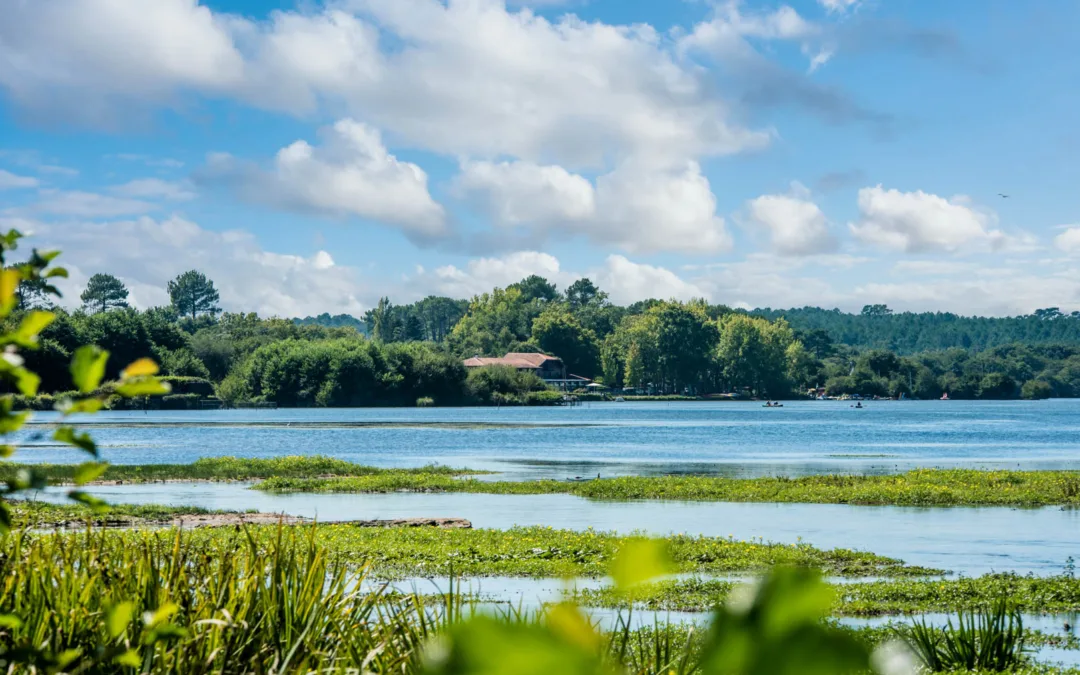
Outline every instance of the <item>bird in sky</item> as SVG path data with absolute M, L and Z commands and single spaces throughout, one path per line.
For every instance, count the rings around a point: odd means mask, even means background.
M 999 197 L 1006 199 L 1010 198 L 1010 196 L 1006 194 L 1000 193 L 998 193 Z

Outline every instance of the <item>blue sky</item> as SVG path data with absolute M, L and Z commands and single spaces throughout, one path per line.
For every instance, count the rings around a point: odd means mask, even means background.
M 66 290 L 71 303 L 90 274 L 107 270 L 124 279 L 140 307 L 164 303 L 166 280 L 194 266 L 216 279 L 226 308 L 287 316 L 362 311 L 384 294 L 402 303 L 433 293 L 465 297 L 539 272 L 562 286 L 589 275 L 621 303 L 649 297 L 700 298 L 740 306 L 825 306 L 853 310 L 875 301 L 901 309 L 997 315 L 1026 313 L 1047 305 L 1080 310 L 1080 198 L 1079 60 L 1071 28 L 1079 24 L 1080 5 L 1065 0 L 924 2 L 915 0 L 679 1 L 287 0 L 0 0 L 0 225 L 33 233 L 35 245 L 61 247 L 74 273 Z

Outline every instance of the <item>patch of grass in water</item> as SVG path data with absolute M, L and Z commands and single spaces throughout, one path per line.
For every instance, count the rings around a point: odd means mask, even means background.
M 991 610 L 1000 597 L 1009 597 L 1016 609 L 1025 612 L 1059 613 L 1080 611 L 1080 579 L 1067 575 L 1043 578 L 1010 574 L 995 574 L 979 577 L 947 580 L 933 579 L 896 579 L 834 585 L 835 599 L 832 613 L 837 616 L 871 616 L 949 612 L 960 610 Z M 728 581 L 693 578 L 660 582 L 636 590 L 633 596 L 622 595 L 610 588 L 592 589 L 579 589 L 574 597 L 587 606 L 615 608 L 634 606 L 645 609 L 668 611 L 706 611 L 724 603 L 738 584 Z
M 199 459 L 189 464 L 110 465 L 100 481 L 149 482 L 167 480 L 217 481 L 251 480 L 278 477 L 297 479 L 313 477 L 351 477 L 393 474 L 451 477 L 457 475 L 477 475 L 485 472 L 432 465 L 414 469 L 387 469 L 368 466 L 321 455 L 262 458 L 243 458 L 231 456 Z M 5 464 L 0 464 L 0 480 L 10 480 L 21 470 L 36 470 L 45 473 L 53 483 L 65 483 L 73 480 L 78 465 L 28 464 Z
M 503 530 L 414 528 L 365 528 L 344 524 L 324 524 L 299 527 L 309 530 L 313 538 L 333 559 L 368 565 L 372 573 L 385 578 L 444 577 L 451 575 L 541 577 L 603 577 L 619 548 L 633 537 L 589 530 L 581 531 L 555 530 L 543 526 Z M 716 574 L 739 572 L 762 572 L 779 563 L 818 568 L 826 574 L 848 576 L 905 576 L 935 574 L 942 571 L 905 566 L 901 561 L 868 553 L 839 549 L 825 551 L 806 544 L 790 545 L 738 541 L 731 539 L 679 535 L 665 538 L 677 571 Z M 266 545 L 277 532 L 276 526 L 248 526 L 243 535 L 228 529 L 196 529 L 185 535 L 197 546 L 222 547 L 241 545 L 249 533 L 259 545 Z M 138 530 L 113 532 L 135 546 L 142 546 L 150 534 Z
M 434 492 L 463 492 L 497 494 L 570 494 L 598 500 L 637 500 L 646 499 L 700 501 L 804 503 L 923 506 L 1017 506 L 1080 505 L 1080 473 L 1069 471 L 1016 471 L 956 469 L 918 469 L 901 474 L 881 476 L 821 475 L 800 477 L 732 478 L 711 476 L 615 477 L 578 482 L 547 480 L 522 482 L 459 480 L 450 475 L 415 472 L 397 472 L 338 478 L 273 478 L 257 485 L 258 489 L 274 492 L 345 493 L 373 493 L 406 490 Z

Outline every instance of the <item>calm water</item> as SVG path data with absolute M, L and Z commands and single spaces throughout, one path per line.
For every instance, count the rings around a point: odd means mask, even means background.
M 107 460 L 117 463 L 186 463 L 201 457 L 228 455 L 261 457 L 291 454 L 323 454 L 383 467 L 418 466 L 433 463 L 497 470 L 512 479 L 601 474 L 704 472 L 743 476 L 832 472 L 887 473 L 919 466 L 961 466 L 1021 468 L 1080 468 L 1080 399 L 1033 402 L 872 402 L 857 411 L 844 402 L 788 402 L 783 409 L 764 409 L 757 403 L 599 403 L 570 408 L 498 408 L 293 410 L 126 413 L 107 413 L 87 418 Z M 39 414 L 23 438 L 40 447 L 20 452 L 18 460 L 61 462 L 82 460 L 76 452 L 57 447 L 50 441 L 52 414 Z
M 804 541 L 821 548 L 855 548 L 902 559 L 909 563 L 971 576 L 994 571 L 1012 571 L 1050 576 L 1061 572 L 1069 556 L 1080 559 L 1080 510 L 1051 507 L 1036 509 L 871 507 L 845 505 L 636 501 L 632 502 L 597 502 L 570 495 L 400 494 L 270 494 L 248 489 L 242 484 L 172 484 L 96 486 L 91 492 L 113 503 L 196 505 L 211 509 L 264 511 L 317 518 L 321 521 L 446 516 L 468 518 L 476 528 L 506 529 L 515 525 L 546 525 L 561 529 L 593 529 L 626 533 L 641 531 L 657 535 L 680 533 L 793 543 Z M 51 490 L 48 496 L 62 499 L 63 490 Z

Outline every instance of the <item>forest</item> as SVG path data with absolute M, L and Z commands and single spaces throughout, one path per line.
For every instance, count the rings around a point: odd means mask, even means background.
M 175 385 L 170 404 L 182 408 L 211 395 L 230 405 L 269 403 L 285 406 L 370 406 L 548 404 L 561 399 L 534 376 L 495 366 L 467 371 L 461 360 L 476 355 L 500 356 L 508 351 L 549 353 L 564 359 L 569 372 L 636 395 L 729 396 L 781 399 L 804 397 L 813 391 L 839 396 L 981 399 L 1080 397 L 1080 317 L 1049 309 L 1024 317 L 998 319 L 961 317 L 948 314 L 895 314 L 883 305 L 868 306 L 858 315 L 813 308 L 745 311 L 697 300 L 687 302 L 649 300 L 619 307 L 589 279 L 581 279 L 562 291 L 538 275 L 466 300 L 432 296 L 411 304 L 395 305 L 386 297 L 359 319 L 345 315 L 289 319 L 220 311 L 220 296 L 211 278 L 191 270 L 168 284 L 171 305 L 143 310 L 129 307 L 124 283 L 109 274 L 94 275 L 75 310 L 55 308 L 57 319 L 41 333 L 40 349 L 26 354 L 27 365 L 40 374 L 45 397 L 71 389 L 68 363 L 77 346 L 92 343 L 112 353 L 111 364 L 129 363 L 144 356 L 155 359 Z M 43 304 L 45 295 L 30 286 L 19 291 L 23 312 Z M 15 326 L 21 318 L 18 311 L 7 320 Z M 116 364 L 106 378 L 119 376 Z

